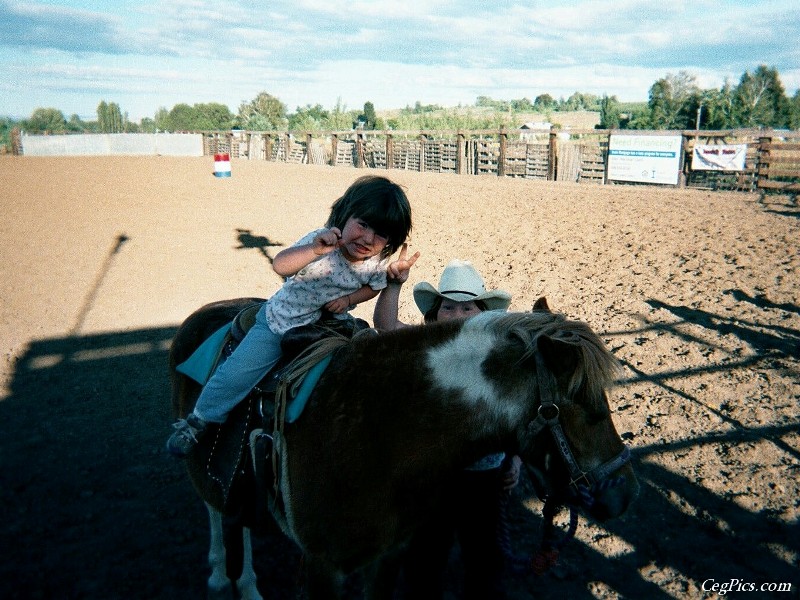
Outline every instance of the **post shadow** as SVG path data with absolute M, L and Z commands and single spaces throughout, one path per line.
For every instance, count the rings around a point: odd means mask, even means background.
M 671 305 L 655 299 L 649 299 L 644 301 L 655 309 L 664 309 L 687 322 L 697 324 L 707 329 L 712 329 L 717 331 L 722 335 L 730 334 L 735 336 L 761 353 L 774 351 L 793 358 L 800 358 L 800 331 L 791 328 L 730 318 L 705 311 L 684 306 Z

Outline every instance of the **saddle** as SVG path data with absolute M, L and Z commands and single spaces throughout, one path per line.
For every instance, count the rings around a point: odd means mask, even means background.
M 271 469 L 270 456 L 272 445 L 272 432 L 283 427 L 283 423 L 275 423 L 276 405 L 276 392 L 285 373 L 292 370 L 293 364 L 311 345 L 331 337 L 351 339 L 359 332 L 371 328 L 365 320 L 350 317 L 346 319 L 333 318 L 330 313 L 325 312 L 317 322 L 294 328 L 285 333 L 281 343 L 282 357 L 278 363 L 254 388 L 251 392 L 229 415 L 226 421 L 200 440 L 198 450 L 207 454 L 206 468 L 208 476 L 219 485 L 225 502 L 223 513 L 240 512 L 242 507 L 230 500 L 231 492 L 238 478 L 247 473 L 257 473 L 256 481 L 267 481 L 268 475 L 259 471 Z M 255 317 L 262 304 L 258 303 L 242 309 L 232 321 L 216 364 L 229 357 L 255 322 Z M 292 395 L 297 391 L 290 388 L 286 393 Z M 252 461 L 245 460 L 249 453 Z

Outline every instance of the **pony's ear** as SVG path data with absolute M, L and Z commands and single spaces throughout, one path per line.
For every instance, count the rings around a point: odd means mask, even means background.
M 542 296 L 536 300 L 533 306 L 532 311 L 544 311 L 551 312 L 550 308 L 547 302 L 546 297 Z
M 544 335 L 537 339 L 538 349 L 546 364 L 557 377 L 564 375 L 568 376 L 573 374 L 578 366 L 579 356 L 579 349 L 577 345 L 561 340 Z

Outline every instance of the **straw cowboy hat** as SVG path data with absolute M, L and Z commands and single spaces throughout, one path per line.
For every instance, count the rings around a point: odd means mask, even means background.
M 502 290 L 486 291 L 482 277 L 469 261 L 453 260 L 445 267 L 440 279 L 438 290 L 427 282 L 422 282 L 416 285 L 413 290 L 413 297 L 420 311 L 425 314 L 432 308 L 438 298 L 446 298 L 457 302 L 476 301 L 484 301 L 487 310 L 506 310 L 511 302 L 510 294 Z

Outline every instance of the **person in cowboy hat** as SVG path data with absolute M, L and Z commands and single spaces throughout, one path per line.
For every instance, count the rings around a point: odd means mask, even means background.
M 502 582 L 504 555 L 497 538 L 498 525 L 502 517 L 501 490 L 508 492 L 518 484 L 521 462 L 518 456 L 508 457 L 503 453 L 488 455 L 457 475 L 446 497 L 422 528 L 413 536 L 403 560 L 405 591 L 408 598 L 441 599 L 444 593 L 444 573 L 454 539 L 458 537 L 464 569 L 464 598 L 505 598 Z M 487 310 L 506 310 L 511 302 L 510 294 L 502 290 L 487 290 L 482 277 L 470 262 L 456 259 L 446 265 L 437 287 L 423 281 L 414 286 L 413 297 L 426 323 L 468 318 Z M 387 284 L 378 297 L 373 316 L 375 328 L 383 330 L 392 330 L 410 326 L 398 320 L 398 306 L 400 291 L 420 253 L 407 258 L 407 246 L 403 244 L 398 258 L 387 267 Z
M 427 282 L 422 282 L 414 286 L 413 295 L 416 304 L 422 314 L 425 323 L 462 318 L 468 318 L 486 310 L 506 310 L 511 302 L 511 294 L 502 290 L 486 290 L 483 278 L 469 261 L 454 259 L 444 269 L 437 288 Z M 419 256 L 419 251 L 408 259 L 407 247 L 403 246 L 397 260 L 391 263 L 387 270 L 387 286 L 378 297 L 373 316 L 375 327 L 381 330 L 392 330 L 409 326 L 397 319 L 400 289 L 407 280 L 410 270 Z

